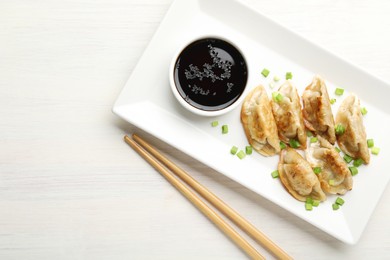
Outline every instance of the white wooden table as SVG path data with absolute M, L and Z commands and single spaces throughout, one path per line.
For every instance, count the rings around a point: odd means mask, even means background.
M 77 0 L 18 0 L 12 1 L 0 0 L 0 259 L 246 259 L 245 255 L 195 208 L 121 140 L 125 133 L 142 132 L 113 115 L 110 108 L 173 0 Z M 390 188 L 386 190 L 358 244 L 354 246 L 344 244 L 227 178 L 151 137 L 147 138 L 171 156 L 174 160 L 297 259 L 385 259 L 390 257 Z M 378 76 L 390 82 L 390 2 L 386 0 L 318 0 L 314 1 L 262 0 L 246 0 L 254 8 Z

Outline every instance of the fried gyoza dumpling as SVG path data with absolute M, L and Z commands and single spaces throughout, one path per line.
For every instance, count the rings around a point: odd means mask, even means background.
M 286 148 L 281 151 L 280 156 L 280 160 L 278 166 L 279 175 L 283 185 L 286 189 L 292 196 L 298 200 L 302 201 L 306 201 L 306 198 L 310 197 L 316 200 L 322 201 L 326 200 L 326 194 L 322 191 L 320 183 L 316 175 L 313 171 L 309 163 L 297 152 L 291 148 Z
M 296 89 L 294 85 L 288 79 L 279 89 L 280 98 L 272 98 L 271 102 L 273 114 L 275 119 L 278 130 L 280 140 L 288 144 L 290 140 L 295 140 L 299 142 L 301 150 L 307 147 L 306 142 L 307 138 L 305 128 L 303 121 L 300 99 Z
M 304 109 L 303 110 L 303 114 L 305 126 L 310 130 L 323 137 L 328 140 L 331 144 L 335 144 L 336 138 L 334 128 L 335 123 L 334 122 L 330 101 L 325 82 L 320 76 L 316 75 L 313 79 L 312 83 L 308 86 L 306 88 L 302 96 Z
M 306 158 L 312 167 L 319 167 L 320 171 L 317 175 L 320 181 L 323 191 L 333 194 L 344 194 L 348 191 L 352 189 L 353 183 L 352 176 L 350 171 L 347 165 L 343 159 L 340 155 L 330 143 L 325 139 L 319 136 L 318 137 L 318 141 L 314 143 L 311 143 L 306 151 Z
M 340 106 L 336 118 L 336 126 L 341 125 L 341 128 L 345 129 L 344 133 L 337 135 L 337 139 L 339 146 L 342 151 L 355 159 L 361 158 L 365 164 L 368 164 L 370 160 L 370 157 L 366 139 L 366 134 L 360 107 L 360 102 L 357 96 L 352 94 L 345 99 Z
M 264 156 L 271 156 L 280 152 L 280 142 L 278 137 L 277 128 L 272 112 L 267 93 L 263 86 L 260 85 L 252 90 L 246 97 L 243 103 L 241 111 L 241 119 L 248 141 L 254 149 Z

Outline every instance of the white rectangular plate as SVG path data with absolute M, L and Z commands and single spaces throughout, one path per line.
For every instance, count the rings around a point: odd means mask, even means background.
M 344 242 L 353 244 L 357 242 L 365 227 L 389 180 L 390 175 L 386 169 L 386 158 L 390 158 L 390 139 L 385 137 L 390 131 L 390 107 L 387 100 L 390 95 L 389 85 L 274 22 L 238 1 L 230 0 L 175 0 L 114 105 L 113 111 L 122 118 L 193 157 L 225 175 Z M 256 153 L 241 160 L 229 153 L 233 144 L 243 149 L 247 143 L 240 121 L 240 107 L 225 115 L 217 118 L 207 118 L 194 115 L 182 108 L 175 99 L 170 90 L 168 78 L 168 68 L 174 54 L 185 42 L 203 35 L 212 35 L 221 36 L 234 42 L 242 51 L 248 61 L 249 75 L 248 81 L 249 89 L 261 83 L 271 92 L 268 86 L 275 74 L 283 78 L 287 70 L 293 73 L 293 80 L 300 94 L 311 81 L 314 74 L 321 74 L 326 80 L 331 99 L 337 85 L 347 89 L 343 97 L 337 97 L 337 101 L 333 108 L 335 114 L 338 105 L 349 92 L 355 92 L 361 99 L 361 104 L 369 110 L 368 114 L 364 117 L 368 138 L 372 138 L 381 146 L 380 156 L 372 156 L 370 166 L 359 166 L 359 174 L 354 177 L 354 188 L 344 196 L 346 203 L 337 211 L 332 211 L 332 203 L 336 200 L 336 196 L 329 196 L 327 200 L 312 211 L 306 211 L 303 203 L 296 200 L 287 193 L 278 179 L 273 179 L 269 174 L 277 168 L 278 156 L 267 158 Z M 229 134 L 222 135 L 219 127 L 212 128 L 210 124 L 214 119 L 229 126 Z M 263 68 L 268 68 L 272 73 L 265 79 L 260 73 Z

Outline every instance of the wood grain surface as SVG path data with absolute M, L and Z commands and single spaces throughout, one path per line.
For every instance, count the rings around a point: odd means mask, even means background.
M 179 151 L 157 140 L 113 115 L 111 107 L 173 0 L 16 0 L 10 1 L 0 0 L 0 259 L 184 259 L 242 259 L 246 259 L 246 255 L 154 170 L 123 142 L 123 135 L 137 132 L 167 154 L 176 163 L 256 226 L 296 259 L 389 259 L 390 253 L 390 189 L 386 190 L 358 244 L 352 246 L 346 245 Z M 390 2 L 386 0 L 315 0 L 311 1 L 263 0 L 245 0 L 248 4 L 284 25 L 390 83 Z M 271 257 L 265 250 L 258 248 L 267 257 Z

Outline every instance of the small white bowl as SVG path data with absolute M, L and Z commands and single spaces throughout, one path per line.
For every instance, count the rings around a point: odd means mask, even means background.
M 248 78 L 248 69 L 246 60 L 241 50 L 233 43 L 231 41 L 219 36 L 207 36 L 203 37 L 197 38 L 186 44 L 185 46 L 179 49 L 172 59 L 169 69 L 169 78 L 171 89 L 175 97 L 182 106 L 188 110 L 198 115 L 205 116 L 218 116 L 226 113 L 232 110 L 239 105 L 244 97 L 243 93 L 244 93 L 247 86 Z M 184 95 L 184 91 L 181 87 L 177 87 L 175 81 L 175 75 L 176 65 L 178 60 L 185 50 L 194 43 L 201 40 L 211 40 L 224 41 L 230 48 L 235 49 L 237 55 L 239 53 L 240 61 L 240 65 L 235 64 L 230 67 L 235 66 L 239 67 L 245 71 L 240 75 L 235 76 L 242 76 L 239 81 L 243 81 L 240 87 L 236 92 L 235 97 L 231 99 L 229 104 L 225 107 L 221 108 L 222 104 L 218 106 L 206 105 L 202 104 L 197 106 L 207 106 L 211 110 L 206 110 L 195 106 L 186 101 L 186 98 L 181 95 L 178 88 L 181 88 Z M 225 80 L 223 76 L 221 79 L 222 74 L 218 76 L 221 81 Z M 195 104 L 200 104 L 193 100 L 189 101 Z M 231 92 L 226 91 L 227 94 Z M 229 76 L 227 79 L 231 78 Z M 233 99 L 236 99 L 232 102 Z M 212 108 L 215 107 L 215 110 Z

